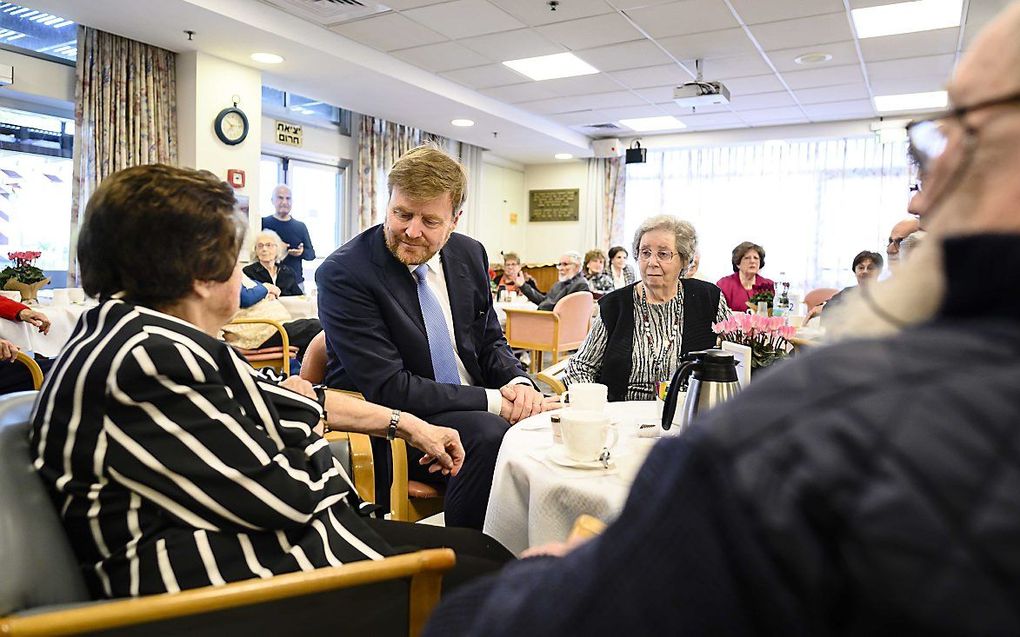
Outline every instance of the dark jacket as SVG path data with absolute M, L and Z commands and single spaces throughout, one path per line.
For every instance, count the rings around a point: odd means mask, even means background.
M 607 345 L 597 382 L 608 385 L 608 400 L 613 401 L 625 400 L 632 369 L 634 327 L 634 289 L 636 284 L 632 284 L 606 295 L 599 303 L 599 313 L 607 333 Z M 684 279 L 683 320 L 682 337 L 680 341 L 681 355 L 715 347 L 718 337 L 710 328 L 716 319 L 721 291 L 713 284 L 695 279 Z
M 777 365 L 733 400 L 706 414 L 682 437 L 660 441 L 637 476 L 624 510 L 604 534 L 561 559 L 539 558 L 512 564 L 482 587 L 461 589 L 434 613 L 427 635 L 457 624 L 459 635 L 557 635 L 561 634 L 812 635 L 1020 635 L 1020 296 L 995 294 L 995 290 L 1020 289 L 1020 235 L 949 239 L 944 246 L 949 290 L 936 319 L 888 338 L 837 344 Z
M 272 280 L 270 273 L 261 263 L 256 261 L 244 267 L 243 272 L 254 280 L 263 283 L 274 284 L 281 289 L 281 296 L 297 296 L 303 294 L 293 270 L 282 263 L 278 264 L 277 278 L 275 283 Z
M 520 291 L 530 300 L 538 305 L 537 310 L 552 310 L 557 302 L 568 294 L 581 291 L 590 291 L 588 282 L 579 271 L 575 276 L 565 281 L 557 281 L 546 295 L 540 292 L 531 281 L 526 281 L 524 285 L 520 287 Z

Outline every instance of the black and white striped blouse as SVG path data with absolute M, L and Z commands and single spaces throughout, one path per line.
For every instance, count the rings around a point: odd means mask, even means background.
M 85 313 L 49 375 L 33 414 L 32 447 L 37 470 L 49 487 L 78 558 L 96 596 L 122 597 L 172 591 L 382 557 L 393 551 L 361 521 L 355 510 L 359 502 L 349 478 L 330 452 L 327 442 L 311 430 L 322 415 L 316 402 L 259 378 L 251 367 L 230 348 L 181 319 L 113 299 Z
M 633 292 L 634 298 L 634 332 L 632 338 L 632 367 L 625 400 L 651 400 L 655 398 L 655 386 L 658 381 L 669 380 L 678 366 L 683 336 L 683 287 L 673 299 L 663 304 L 648 304 L 648 311 L 651 330 L 650 335 L 644 328 L 644 319 L 639 289 L 635 287 Z M 608 342 L 608 333 L 600 317 L 596 317 L 593 321 L 591 330 L 578 350 L 570 359 L 563 380 L 565 384 L 597 382 Z M 724 296 L 720 295 L 715 321 L 719 322 L 729 317 L 731 313 Z

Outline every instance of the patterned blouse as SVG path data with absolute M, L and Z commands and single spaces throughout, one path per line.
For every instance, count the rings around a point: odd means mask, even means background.
M 635 329 L 632 339 L 632 369 L 625 400 L 651 400 L 655 398 L 655 383 L 662 380 L 669 380 L 677 368 L 683 333 L 683 289 L 671 300 L 663 304 L 648 304 L 651 333 L 651 345 L 645 331 L 640 290 L 639 286 L 634 288 L 634 323 Z M 584 382 L 597 382 L 609 336 L 601 317 L 596 317 L 591 330 L 578 351 L 571 357 L 563 380 L 566 385 Z M 732 315 L 724 297 L 721 293 L 715 321 L 721 321 Z
M 612 276 L 605 272 L 594 274 L 592 274 L 586 277 L 591 291 L 595 293 L 605 293 L 613 291 L 615 288 Z

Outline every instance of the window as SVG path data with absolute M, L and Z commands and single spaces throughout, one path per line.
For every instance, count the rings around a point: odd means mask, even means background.
M 649 150 L 647 163 L 627 165 L 625 236 L 630 239 L 643 219 L 656 214 L 673 214 L 692 222 L 698 231 L 701 257 L 700 273 L 712 281 L 731 273 L 730 255 L 733 247 L 745 239 L 764 246 L 767 256 L 763 276 L 791 281 L 793 288 L 805 291 L 818 287 L 843 287 L 854 283 L 850 262 L 862 249 L 883 252 L 890 227 L 906 215 L 910 174 L 905 142 L 882 144 L 874 137 L 815 141 L 771 142 L 721 147 Z
M 77 31 L 75 22 L 54 15 L 9 2 L 0 2 L 0 46 L 23 52 L 30 52 L 46 58 L 58 61 L 74 63 L 77 55 Z
M 322 101 L 267 86 L 262 86 L 262 100 L 263 112 L 268 116 L 283 118 L 318 126 L 336 127 L 342 135 L 350 135 L 351 120 L 349 111 Z

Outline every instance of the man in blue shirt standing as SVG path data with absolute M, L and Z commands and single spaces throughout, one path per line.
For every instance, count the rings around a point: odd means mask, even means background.
M 275 211 L 274 215 L 265 216 L 262 220 L 262 228 L 275 231 L 287 246 L 287 255 L 281 262 L 295 272 L 299 286 L 304 290 L 304 278 L 301 260 L 310 261 L 315 259 L 315 252 L 306 225 L 296 220 L 291 217 L 292 197 L 291 188 L 282 184 L 273 189 L 272 200 Z

